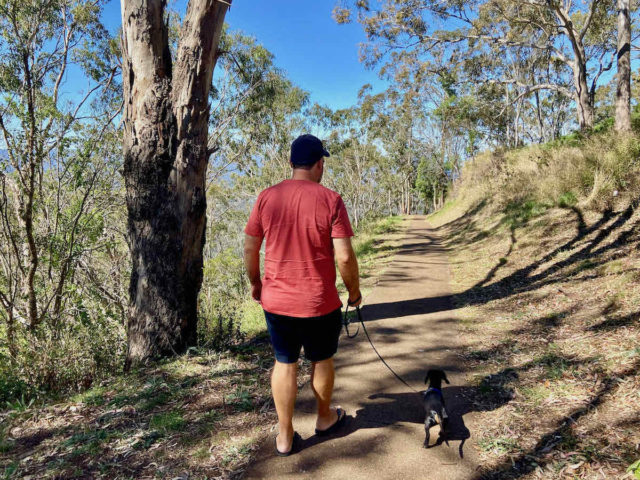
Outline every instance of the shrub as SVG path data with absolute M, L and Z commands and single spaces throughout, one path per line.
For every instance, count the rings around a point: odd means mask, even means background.
M 17 398 L 32 399 L 41 395 L 59 394 L 82 391 L 89 387 L 97 380 L 123 368 L 126 343 L 123 326 L 116 318 L 99 317 L 78 321 L 60 326 L 55 330 L 44 324 L 37 332 L 19 331 L 18 353 L 12 361 L 2 362 L 0 369 L 0 403 L 5 404 Z
M 202 347 L 220 351 L 241 343 L 246 339 L 246 335 L 242 328 L 242 311 L 231 306 L 227 308 L 220 306 L 215 313 L 216 314 L 200 317 L 198 323 L 198 344 Z

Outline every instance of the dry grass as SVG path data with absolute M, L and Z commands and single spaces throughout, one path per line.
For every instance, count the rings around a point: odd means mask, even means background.
M 256 449 L 274 427 L 276 418 L 271 397 L 269 382 L 273 359 L 263 326 L 261 333 L 253 320 L 251 331 L 255 336 L 252 341 L 222 353 L 198 351 L 125 376 L 117 376 L 79 395 L 60 402 L 47 402 L 37 405 L 17 401 L 0 412 L 0 478 L 60 479 L 83 478 L 128 479 L 184 478 L 199 479 L 225 479 L 238 477 Z M 367 246 L 362 252 L 363 288 L 365 292 L 376 284 L 378 274 L 391 256 L 405 223 L 398 218 L 378 222 L 358 235 L 357 244 Z M 300 387 L 309 381 L 309 363 L 301 361 Z
M 512 400 L 479 413 L 481 428 L 476 445 L 483 461 L 483 478 L 622 478 L 628 466 L 640 457 L 640 211 L 622 201 L 604 213 L 579 208 L 586 197 L 578 197 L 578 204 L 567 208 L 521 204 L 514 208 L 504 208 L 510 202 L 480 201 L 484 192 L 477 188 L 458 187 L 458 199 L 431 220 L 446 234 L 450 251 L 456 303 L 462 327 L 475 342 L 464 355 L 472 370 L 470 378 L 503 378 L 502 387 L 510 389 Z
M 609 132 L 578 141 L 557 145 L 534 145 L 506 152 L 488 152 L 467 163 L 463 172 L 464 184 L 458 187 L 465 195 L 478 196 L 491 199 L 492 206 L 502 209 L 510 205 L 531 201 L 548 206 L 572 206 L 601 211 L 625 204 L 640 196 L 640 139 L 634 135 L 627 136 Z

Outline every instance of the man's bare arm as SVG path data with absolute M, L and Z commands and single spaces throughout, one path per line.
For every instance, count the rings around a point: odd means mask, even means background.
M 249 235 L 245 235 L 244 254 L 244 261 L 246 269 L 252 288 L 252 298 L 259 302 L 261 297 L 261 289 L 262 287 L 260 271 L 260 258 L 259 254 L 263 238 Z
M 345 238 L 334 238 L 332 239 L 339 272 L 349 293 L 349 300 L 350 304 L 357 305 L 361 304 L 361 295 L 359 287 L 359 273 L 357 259 L 351 244 L 351 239 L 347 237 Z

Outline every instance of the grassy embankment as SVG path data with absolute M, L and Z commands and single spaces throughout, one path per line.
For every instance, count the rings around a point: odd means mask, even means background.
M 5 478 L 152 478 L 187 478 L 228 478 L 241 471 L 260 442 L 275 423 L 275 415 L 270 396 L 269 375 L 273 362 L 260 307 L 248 300 L 244 310 L 241 328 L 248 341 L 223 352 L 193 350 L 188 354 L 127 375 L 119 375 L 69 399 L 42 401 L 37 404 L 18 402 L 4 406 L 0 412 L 0 477 Z M 394 239 L 401 228 L 399 216 L 370 223 L 358 232 L 353 245 L 359 256 L 365 295 L 375 283 L 377 274 L 393 252 Z M 308 362 L 303 362 L 300 386 L 308 381 Z
M 486 478 L 617 478 L 634 478 L 631 465 L 640 459 L 640 213 L 640 139 L 605 133 L 588 138 L 482 156 L 467 164 L 451 201 L 430 220 L 441 230 L 449 248 L 457 311 L 468 346 L 463 353 L 471 381 L 476 381 L 482 396 L 473 399 L 481 428 L 473 434 Z

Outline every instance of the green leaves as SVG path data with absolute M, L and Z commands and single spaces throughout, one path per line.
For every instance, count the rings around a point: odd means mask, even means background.
M 637 460 L 637 461 L 631 464 L 627 469 L 627 473 L 632 473 L 635 477 L 636 479 L 640 480 L 640 460 Z

